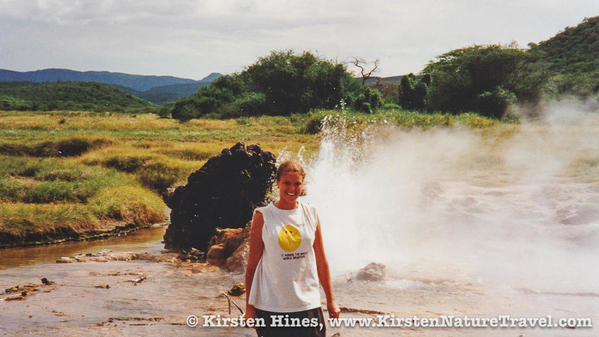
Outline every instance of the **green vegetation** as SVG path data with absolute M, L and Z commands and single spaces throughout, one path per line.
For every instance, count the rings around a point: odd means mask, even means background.
M 151 114 L 111 114 L 84 112 L 0 112 L 0 221 L 0 247 L 47 242 L 56 240 L 84 238 L 120 228 L 145 226 L 165 220 L 166 207 L 161 198 L 167 188 L 185 184 L 188 176 L 203 165 L 208 159 L 241 140 L 248 144 L 255 143 L 279 156 L 300 153 L 308 160 L 317 153 L 321 136 L 319 132 L 322 121 L 333 127 L 346 127 L 352 132 L 360 133 L 376 124 L 423 128 L 464 125 L 485 130 L 495 128 L 500 122 L 475 115 L 422 114 L 395 109 L 371 113 L 337 110 L 320 110 L 305 114 L 293 114 L 289 116 L 256 116 L 222 120 L 212 119 L 195 119 L 183 123 Z M 75 150 L 65 156 L 58 150 L 60 144 L 75 144 Z
M 507 107 L 511 104 L 529 99 L 536 99 L 536 96 L 521 88 L 523 70 L 527 62 L 527 57 L 524 51 L 514 48 L 505 48 L 497 45 L 485 46 L 487 47 L 476 46 L 455 50 L 439 56 L 437 62 L 429 64 L 423 71 L 423 78 L 430 78 L 424 106 L 431 111 L 440 110 L 454 113 L 459 112 L 472 111 L 496 118 L 501 118 Z
M 76 138 L 61 139 L 50 141 L 45 141 L 40 143 L 28 145 L 19 142 L 5 143 L 0 143 L 0 154 L 9 155 L 43 157 L 61 157 L 78 156 L 90 150 L 97 149 L 106 146 L 111 145 L 111 141 L 105 138 L 91 139 L 75 137 Z
M 530 54 L 535 57 L 534 67 L 533 71 L 546 74 L 547 81 L 543 89 L 545 95 L 554 98 L 567 94 L 584 97 L 595 94 L 599 91 L 599 16 L 584 19 L 582 23 L 574 27 L 567 27 L 561 32 L 550 39 L 536 44 L 530 43 Z
M 516 103 L 536 103 L 543 97 L 554 99 L 569 95 L 584 98 L 599 92 L 599 17 L 585 19 L 579 26 L 573 28 L 569 27 L 554 37 L 537 45 L 531 42 L 529 51 L 512 47 L 504 47 L 499 45 L 475 46 L 453 50 L 438 57 L 436 61 L 430 63 L 418 76 L 410 74 L 403 77 L 400 84 L 398 102 L 404 109 L 430 112 L 439 111 L 458 113 L 471 111 L 495 118 L 502 118 L 510 105 Z
M 168 210 L 161 197 L 167 188 L 183 184 L 191 173 L 201 167 L 207 159 L 240 140 L 255 143 L 280 151 L 298 151 L 302 146 L 313 153 L 318 145 L 317 137 L 300 132 L 306 119 L 292 117 L 256 117 L 233 120 L 196 120 L 180 123 L 171 119 L 163 119 L 153 114 L 113 114 L 82 112 L 37 112 L 13 111 L 0 113 L 0 240 L 0 247 L 5 247 L 101 236 L 126 228 L 137 228 L 164 221 Z
M 128 112 L 151 112 L 157 109 L 154 105 L 108 84 L 92 82 L 48 82 L 42 83 L 20 82 L 0 82 L 0 110 L 42 111 L 61 110 L 74 110 Z
M 399 86 L 399 103 L 403 108 L 429 112 L 436 111 L 443 111 L 451 113 L 475 112 L 493 118 L 502 118 L 509 105 L 516 103 L 536 102 L 540 97 L 540 92 L 544 77 L 531 71 L 531 62 L 535 59 L 521 49 L 496 45 L 488 46 L 474 46 L 466 48 L 453 50 L 438 57 L 436 62 L 432 62 L 417 76 L 410 74 L 403 77 Z
M 361 132 L 373 125 L 391 125 L 409 129 L 414 128 L 424 129 L 424 130 L 437 127 L 446 127 L 463 126 L 474 129 L 485 129 L 497 127 L 501 124 L 496 120 L 485 117 L 472 113 L 455 114 L 439 113 L 431 113 L 425 114 L 414 111 L 410 111 L 398 109 L 385 109 L 372 114 L 368 114 L 351 111 L 316 111 L 310 113 L 305 124 L 304 131 L 315 135 L 321 131 L 321 127 L 325 124 L 332 130 L 339 129 L 351 129 L 352 131 Z
M 1 156 L 0 173 L 0 199 L 4 202 L 47 203 L 64 202 L 85 203 L 99 191 L 113 186 L 136 185 L 135 180 L 125 175 L 119 174 L 115 170 L 95 169 L 86 166 L 63 163 L 55 159 L 32 159 L 25 157 L 15 157 Z
M 70 159 L 21 157 L 17 156 L 0 156 L 0 200 L 3 204 L 0 208 L 0 247 L 45 242 L 67 238 L 76 238 L 96 232 L 100 233 L 129 225 L 146 226 L 165 220 L 164 203 L 157 195 L 142 187 L 133 176 L 120 173 L 113 169 L 86 166 L 74 162 Z
M 241 73 L 223 76 L 213 81 L 211 86 L 202 88 L 195 94 L 188 98 L 180 100 L 175 104 L 171 112 L 173 118 L 184 121 L 204 116 L 213 117 L 229 117 L 268 115 L 289 115 L 293 113 L 306 113 L 315 108 L 331 109 L 341 104 L 366 112 L 371 112 L 382 106 L 382 100 L 379 92 L 362 85 L 360 81 L 351 77 L 342 64 L 336 64 L 320 59 L 308 52 L 298 56 L 289 51 L 285 52 L 273 52 L 270 56 L 261 58 Z
M 164 102 L 185 93 L 189 93 L 206 84 L 190 96 L 158 107 L 107 84 L 88 82 L 68 82 L 36 83 L 24 82 L 0 83 L 0 110 L 76 110 L 122 112 L 155 112 L 164 117 L 170 116 L 182 122 L 197 118 L 233 118 L 245 116 L 305 114 L 318 109 L 349 109 L 362 112 L 373 113 L 380 109 L 394 110 L 399 106 L 405 110 L 429 113 L 457 113 L 473 112 L 492 118 L 504 118 L 509 106 L 516 103 L 536 103 L 543 98 L 560 98 L 568 95 L 585 98 L 599 93 L 599 17 L 587 18 L 576 27 L 569 27 L 547 41 L 529 44 L 530 50 L 520 49 L 514 46 L 476 45 L 450 51 L 439 56 L 417 75 L 403 75 L 399 86 L 391 82 L 397 78 L 370 79 L 367 86 L 347 72 L 344 65 L 321 59 L 308 52 L 297 55 L 290 51 L 278 51 L 260 59 L 241 72 L 223 76 L 212 81 L 219 74 L 213 74 L 204 81 L 163 86 L 144 91 L 125 89 L 136 95 L 146 95 L 156 102 Z M 21 149 L 31 155 L 37 155 L 33 149 Z M 19 151 L 15 149 L 2 149 L 2 153 Z
M 134 186 L 116 186 L 118 187 L 108 188 L 102 190 L 89 200 L 89 206 L 94 215 L 100 219 L 112 219 L 139 226 L 160 222 L 165 220 L 164 211 L 164 203 L 160 197 L 146 189 Z
M 220 77 L 188 98 L 158 108 L 111 86 L 97 83 L 64 82 L 52 83 L 0 83 L 0 109 L 14 109 L 0 114 L 0 247 L 45 242 L 67 238 L 81 238 L 129 226 L 140 227 L 165 220 L 166 206 L 160 196 L 166 195 L 168 189 L 185 183 L 188 176 L 203 165 L 206 160 L 239 141 L 258 144 L 278 156 L 301 152 L 308 160 L 318 151 L 320 138 L 339 128 L 351 138 L 380 125 L 405 128 L 466 127 L 488 132 L 498 139 L 509 136 L 518 126 L 501 123 L 509 104 L 526 102 L 533 103 L 543 97 L 581 96 L 596 95 L 599 89 L 599 64 L 595 56 L 599 43 L 599 18 L 589 18 L 576 28 L 569 28 L 550 40 L 532 46 L 529 51 L 496 45 L 468 47 L 451 51 L 440 56 L 419 74 L 403 76 L 399 85 L 376 84 L 382 92 L 365 86 L 347 72 L 344 66 L 320 59 L 310 53 L 274 52 L 239 73 Z M 162 118 L 154 114 L 117 114 L 128 111 L 155 111 L 163 117 L 170 115 L 176 119 Z M 101 111 L 97 113 L 80 111 L 46 111 L 60 108 Z M 322 125 L 330 127 L 323 134 Z

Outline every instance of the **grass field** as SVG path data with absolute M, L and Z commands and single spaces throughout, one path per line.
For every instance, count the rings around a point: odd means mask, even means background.
M 14 111 L 0 112 L 0 247 L 36 244 L 108 234 L 121 228 L 142 227 L 167 220 L 168 209 L 159 195 L 168 188 L 185 184 L 187 177 L 202 166 L 206 160 L 240 141 L 250 144 L 259 143 L 262 148 L 279 156 L 293 156 L 301 151 L 302 155 L 309 159 L 317 153 L 321 136 L 320 129 L 323 120 L 332 128 L 341 127 L 357 132 L 375 124 L 393 124 L 408 128 L 421 128 L 465 126 L 482 130 L 495 129 L 499 122 L 471 114 L 458 115 L 426 114 L 390 110 L 372 114 L 366 114 L 332 111 L 320 111 L 305 115 L 246 117 L 225 120 L 199 119 L 183 123 L 151 114 L 130 114 L 75 112 L 28 112 Z

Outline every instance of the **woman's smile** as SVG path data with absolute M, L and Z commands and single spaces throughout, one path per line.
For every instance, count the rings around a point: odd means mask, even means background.
M 296 207 L 296 199 L 302 195 L 303 181 L 303 177 L 297 172 L 285 172 L 276 183 L 278 187 L 280 192 L 280 199 L 277 205 L 287 209 L 291 209 Z

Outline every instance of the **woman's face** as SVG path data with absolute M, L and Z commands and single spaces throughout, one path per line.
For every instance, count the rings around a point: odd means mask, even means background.
M 303 179 L 299 173 L 291 171 L 292 172 L 285 172 L 280 178 L 277 182 L 278 187 L 280 192 L 280 198 L 282 201 L 294 203 L 298 197 L 302 195 Z

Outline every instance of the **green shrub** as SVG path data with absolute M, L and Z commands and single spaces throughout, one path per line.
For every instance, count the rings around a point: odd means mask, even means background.
M 502 118 L 508 106 L 516 102 L 516 95 L 512 92 L 506 90 L 500 87 L 496 87 L 493 91 L 486 91 L 478 95 L 477 111 L 484 111 L 486 116 L 499 119 Z
M 499 118 L 503 116 L 508 103 L 515 100 L 534 99 L 531 95 L 533 91 L 528 90 L 518 97 L 521 87 L 517 83 L 524 80 L 521 73 L 529 58 L 523 49 L 507 48 L 498 45 L 482 46 L 475 46 L 453 50 L 438 57 L 437 62 L 432 62 L 424 69 L 423 74 L 431 78 L 426 97 L 426 110 L 431 111 L 442 111 L 454 113 L 473 111 L 489 117 Z
M 103 138 L 90 139 L 75 137 L 71 138 L 61 139 L 50 141 L 46 141 L 32 145 L 28 145 L 17 143 L 8 143 L 0 144 L 0 154 L 15 156 L 55 157 L 69 157 L 78 156 L 91 150 L 98 149 L 113 144 L 113 141 Z
M 131 173 L 135 172 L 145 165 L 145 163 L 152 157 L 148 156 L 140 156 L 118 155 L 114 155 L 116 156 L 109 157 L 104 160 L 102 164 L 103 166 L 116 169 L 124 172 Z
M 183 121 L 200 117 L 225 117 L 254 116 L 262 114 L 273 115 L 289 115 L 295 113 L 305 114 L 312 109 L 331 109 L 347 98 L 353 102 L 353 108 L 371 112 L 382 106 L 382 98 L 378 91 L 365 87 L 359 80 L 352 78 L 343 65 L 320 59 L 309 52 L 297 55 L 290 51 L 273 52 L 267 57 L 258 58 L 258 61 L 240 73 L 221 77 L 213 82 L 210 86 L 199 89 L 197 93 L 176 103 L 171 112 L 173 118 Z
M 21 200 L 23 197 L 23 184 L 16 180 L 11 177 L 5 177 L 0 177 L 0 201 L 6 202 L 10 201 Z
M 174 167 L 162 162 L 151 162 L 140 169 L 136 174 L 140 182 L 145 186 L 156 191 L 161 192 L 170 187 L 176 182 L 183 178 L 184 171 L 178 167 Z
M 311 116 L 307 121 L 303 129 L 303 132 L 309 134 L 315 134 L 319 133 L 322 129 L 323 116 Z
M 425 107 L 425 101 L 430 81 L 430 75 L 417 76 L 411 73 L 402 77 L 398 89 L 399 93 L 398 97 L 399 103 L 403 109 L 410 110 L 417 110 L 422 111 Z

